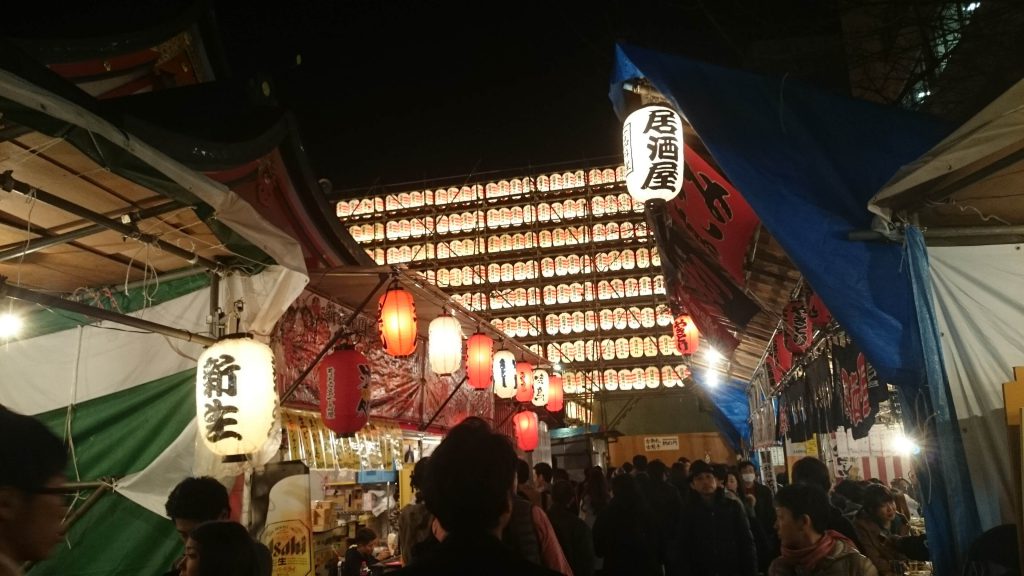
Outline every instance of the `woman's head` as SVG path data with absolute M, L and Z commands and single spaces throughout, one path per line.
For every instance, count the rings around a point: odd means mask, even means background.
M 739 483 L 736 470 L 732 469 L 726 470 L 726 477 L 724 485 L 726 489 L 730 491 L 735 494 L 739 487 Z
M 882 485 L 876 484 L 872 484 L 865 488 L 862 501 L 863 509 L 870 516 L 883 525 L 887 525 L 894 519 L 896 514 L 895 499 L 889 489 Z
M 214 521 L 201 524 L 190 532 L 185 549 L 185 559 L 181 571 L 181 576 L 250 576 L 255 573 L 257 561 L 255 544 L 249 534 L 243 526 L 235 522 L 225 521 Z

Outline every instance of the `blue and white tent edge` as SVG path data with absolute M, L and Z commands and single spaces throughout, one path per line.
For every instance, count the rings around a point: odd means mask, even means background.
M 913 401 L 933 391 L 948 397 L 948 385 L 930 386 L 915 305 L 915 294 L 903 249 L 894 245 L 851 242 L 846 238 L 848 231 L 869 227 L 873 215 L 865 209 L 869 199 L 904 164 L 915 159 L 950 132 L 949 128 L 930 118 L 887 107 L 828 94 L 791 79 L 768 77 L 721 68 L 633 46 L 619 45 L 610 96 L 619 114 L 624 114 L 623 82 L 644 77 L 687 118 L 714 158 L 843 326 L 850 332 L 884 379 L 898 386 L 903 397 Z M 919 475 L 936 496 L 925 504 L 936 570 L 938 574 L 953 574 L 970 541 L 979 533 L 977 516 L 961 444 L 958 440 L 950 445 L 925 447 L 926 466 L 919 467 Z M 949 437 L 959 434 L 952 422 L 931 421 L 927 425 L 943 427 Z M 966 486 L 966 492 L 947 493 L 946 477 L 954 487 Z

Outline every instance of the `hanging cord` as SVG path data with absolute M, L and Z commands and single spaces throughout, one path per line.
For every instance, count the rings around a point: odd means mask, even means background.
M 84 330 L 84 326 L 79 326 L 74 367 L 74 372 L 71 384 L 70 393 L 66 413 L 64 431 L 65 438 L 75 473 L 75 478 L 79 483 L 81 480 L 72 430 L 72 425 L 73 415 L 76 405 L 77 394 Z

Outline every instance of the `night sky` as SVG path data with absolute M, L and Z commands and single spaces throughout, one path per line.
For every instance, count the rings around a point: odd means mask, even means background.
M 831 3 L 817 0 L 527 0 L 515 2 L 438 2 L 383 0 L 291 0 L 271 3 L 206 0 L 216 15 L 219 43 L 233 80 L 271 77 L 278 102 L 298 117 L 303 140 L 317 176 L 331 179 L 337 196 L 357 196 L 376 186 L 476 179 L 493 170 L 527 172 L 549 164 L 606 164 L 620 161 L 620 125 L 607 98 L 615 41 L 624 41 L 727 66 L 766 69 L 842 85 L 846 73 L 830 59 L 815 55 L 813 65 L 792 58 L 764 59 L 772 42 L 797 37 L 838 37 L 838 23 Z M 74 3 L 41 1 L 17 4 L 18 15 L 5 19 L 7 35 L 49 38 L 119 36 L 164 21 L 195 6 L 198 0 L 108 0 Z
M 266 11 L 253 11 L 245 2 L 217 2 L 218 22 L 233 75 L 270 72 L 276 80 L 279 98 L 299 119 L 308 152 L 319 174 L 329 178 L 340 195 L 360 195 L 373 186 L 404 183 L 420 185 L 431 179 L 471 178 L 487 171 L 521 169 L 556 163 L 610 163 L 620 161 L 620 125 L 607 96 L 616 40 L 627 41 L 726 65 L 741 66 L 752 41 L 801 26 L 820 27 L 806 12 L 813 2 L 790 1 L 773 4 L 773 12 L 748 7 L 757 3 L 738 0 L 718 0 L 713 13 L 697 1 L 647 0 L 631 2 L 610 0 L 526 2 L 286 2 Z M 768 25 L 768 16 L 785 23 Z

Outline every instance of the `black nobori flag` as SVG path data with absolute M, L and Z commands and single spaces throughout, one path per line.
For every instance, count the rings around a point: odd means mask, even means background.
M 804 442 L 810 439 L 813 431 L 811 417 L 812 406 L 805 377 L 801 374 L 792 379 L 781 397 L 779 410 L 780 434 L 788 437 L 790 441 L 795 443 Z
M 863 353 L 851 341 L 844 346 L 834 346 L 832 350 L 835 380 L 841 384 L 843 413 L 847 427 L 851 430 L 854 439 L 866 437 L 875 420 L 880 402 L 889 398 L 885 384 L 880 383 L 874 370 L 867 361 Z M 837 391 L 841 388 L 837 386 Z
M 845 424 L 845 419 L 843 411 L 842 395 L 837 393 L 834 383 L 834 376 L 827 356 L 822 354 L 806 365 L 805 369 L 808 393 L 811 405 L 811 422 L 812 432 L 824 434 L 836 431 L 838 427 Z

